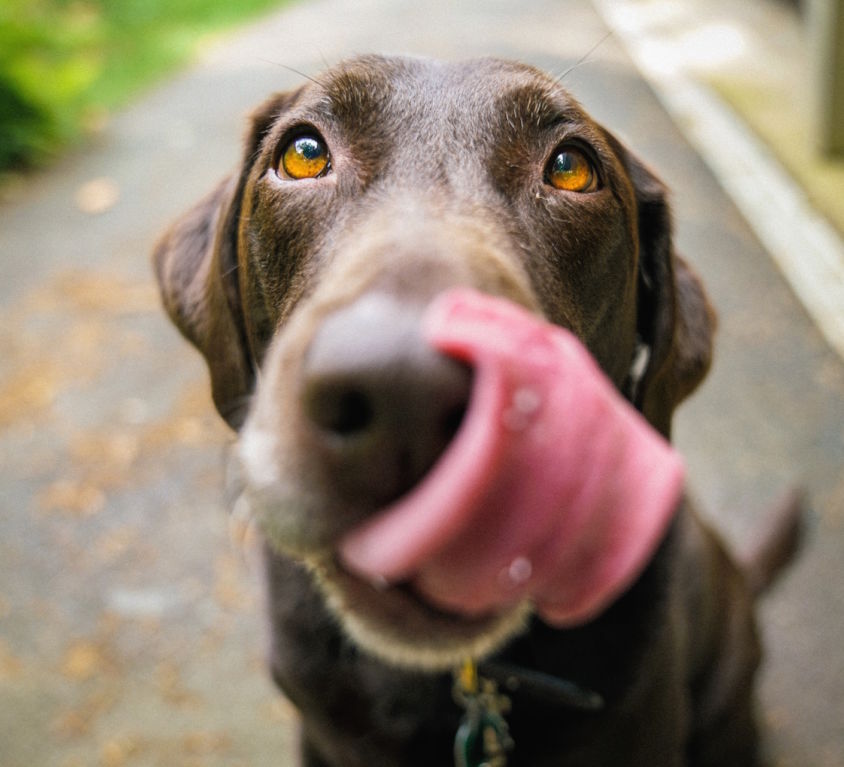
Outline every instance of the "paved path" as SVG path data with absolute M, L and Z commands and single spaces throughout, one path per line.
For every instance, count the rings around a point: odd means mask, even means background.
M 196 68 L 149 95 L 116 119 L 95 146 L 38 175 L 0 209 L 0 303 L 0 735 L 0 766 L 11 767 L 287 765 L 294 714 L 273 692 L 262 667 L 264 639 L 257 579 L 228 542 L 219 476 L 229 436 L 211 411 L 204 366 L 160 314 L 146 256 L 163 225 L 203 193 L 237 161 L 243 114 L 267 94 L 300 82 L 295 70 L 312 73 L 352 52 L 414 52 L 451 58 L 489 54 L 512 56 L 561 73 L 605 35 L 603 25 L 586 0 L 443 2 L 316 0 L 280 13 L 210 51 Z M 844 367 L 820 338 L 735 210 L 654 99 L 613 39 L 563 80 L 584 103 L 655 166 L 674 190 L 678 243 L 702 272 L 722 315 L 717 362 L 707 385 L 681 412 L 677 439 L 689 461 L 694 490 L 733 541 L 747 540 L 766 505 L 794 481 L 809 486 L 818 513 L 811 541 L 799 564 L 763 606 L 768 655 L 763 681 L 764 710 L 777 766 L 844 766 L 844 569 L 840 562 L 844 546 Z

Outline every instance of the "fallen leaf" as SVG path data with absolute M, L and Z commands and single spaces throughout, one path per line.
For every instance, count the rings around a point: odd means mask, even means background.
M 171 663 L 161 663 L 156 670 L 157 686 L 164 700 L 173 705 L 181 707 L 198 705 L 202 703 L 202 699 L 195 693 L 191 691 L 184 685 L 179 668 Z
M 88 712 L 83 709 L 72 709 L 72 710 L 61 712 L 55 719 L 52 724 L 51 729 L 54 733 L 64 738 L 76 738 L 84 736 L 90 732 L 91 724 L 91 719 L 87 714 Z
M 182 748 L 185 753 L 192 755 L 208 755 L 218 753 L 230 749 L 230 739 L 226 734 L 208 731 L 200 731 L 189 733 L 182 738 Z
M 119 315 L 154 312 L 160 311 L 161 306 L 158 288 L 152 280 L 137 281 L 122 275 L 109 273 L 73 271 L 65 274 L 57 279 L 51 289 L 57 293 L 62 303 L 76 310 L 100 313 L 105 312 Z
M 60 671 L 66 678 L 76 681 L 84 681 L 91 678 L 106 665 L 105 659 L 99 647 L 94 643 L 82 640 L 74 643 L 66 650 Z
M 136 753 L 138 749 L 138 745 L 132 738 L 126 737 L 122 737 L 106 741 L 102 746 L 100 752 L 100 761 L 101 767 L 122 767 L 132 755 Z
M 81 212 L 91 215 L 98 215 L 110 210 L 118 201 L 120 197 L 120 188 L 113 179 L 106 177 L 101 177 L 90 180 L 77 189 L 75 196 L 75 202 Z
M 71 708 L 60 713 L 52 722 L 51 730 L 58 736 L 69 739 L 82 737 L 90 733 L 99 716 L 112 709 L 117 699 L 116 692 L 98 689 Z
M 123 527 L 103 533 L 94 542 L 92 547 L 97 556 L 100 563 L 107 563 L 112 561 L 119 557 L 132 547 L 138 540 L 138 530 L 128 527 Z
M 58 374 L 53 366 L 44 362 L 30 364 L 15 372 L 0 385 L 0 426 L 6 426 L 21 420 L 27 420 L 44 411 L 52 405 L 58 390 Z
M 6 681 L 17 675 L 21 672 L 23 666 L 22 662 L 17 656 L 13 654 L 9 647 L 0 638 L 0 681 Z
M 125 472 L 133 463 L 139 452 L 139 445 L 137 437 L 129 433 L 99 434 L 83 433 L 71 442 L 70 451 L 73 458 L 77 461 L 97 466 L 105 473 L 115 472 Z
M 215 563 L 215 580 L 213 594 L 217 603 L 227 610 L 243 609 L 244 605 L 250 603 L 250 595 L 245 588 L 238 561 L 230 555 L 226 554 L 218 557 Z
M 38 507 L 45 511 L 65 513 L 77 517 L 85 517 L 92 516 L 98 513 L 105 507 L 106 497 L 102 489 L 98 486 L 85 481 L 71 480 L 58 480 L 45 488 L 37 497 Z

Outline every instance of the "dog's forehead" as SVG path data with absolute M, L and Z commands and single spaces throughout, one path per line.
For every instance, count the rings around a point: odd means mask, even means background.
M 424 116 L 427 123 L 445 117 L 453 124 L 460 123 L 460 115 L 477 122 L 479 114 L 495 116 L 500 121 L 515 120 L 524 126 L 541 128 L 561 120 L 585 120 L 585 114 L 578 104 L 558 82 L 539 70 L 521 63 L 497 59 L 481 59 L 452 63 L 419 58 L 370 56 L 350 60 L 329 71 L 320 79 L 317 88 L 321 102 L 337 117 L 358 120 L 364 115 L 403 119 L 409 115 Z

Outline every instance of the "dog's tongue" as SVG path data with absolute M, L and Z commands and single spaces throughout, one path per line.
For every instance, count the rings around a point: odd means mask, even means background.
M 423 333 L 436 349 L 473 367 L 475 376 L 471 402 L 459 432 L 436 465 L 413 491 L 351 532 L 340 544 L 340 557 L 348 569 L 374 581 L 407 581 L 430 603 L 462 614 L 476 615 L 499 610 L 530 598 L 543 618 L 557 625 L 572 625 L 591 619 L 624 591 L 644 568 L 664 534 L 682 492 L 683 466 L 677 454 L 618 393 L 575 336 L 508 302 L 466 290 L 454 290 L 437 298 L 425 314 Z

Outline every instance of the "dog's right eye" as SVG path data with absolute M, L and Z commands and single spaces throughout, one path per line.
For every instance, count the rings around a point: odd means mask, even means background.
M 296 180 L 317 178 L 327 173 L 330 168 L 330 160 L 327 146 L 321 138 L 311 135 L 304 135 L 291 140 L 285 148 L 281 156 L 277 171 L 289 178 Z
M 599 185 L 598 176 L 590 159 L 584 151 L 575 146 L 565 146 L 559 149 L 549 164 L 546 173 L 546 179 L 549 184 L 558 190 L 570 192 L 583 193 L 595 191 Z

